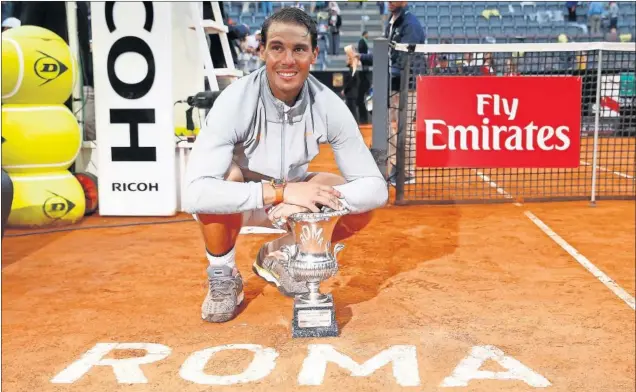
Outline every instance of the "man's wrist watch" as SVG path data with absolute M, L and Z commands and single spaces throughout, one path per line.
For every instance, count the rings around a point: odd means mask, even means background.
M 277 205 L 283 202 L 284 200 L 284 189 L 287 183 L 283 180 L 277 179 L 272 179 L 270 182 L 275 191 L 275 200 L 272 205 Z

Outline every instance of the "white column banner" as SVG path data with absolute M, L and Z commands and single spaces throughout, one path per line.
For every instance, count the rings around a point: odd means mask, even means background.
M 98 161 L 99 197 L 99 215 L 120 216 L 167 216 L 177 214 L 177 187 L 176 180 L 172 82 L 173 78 L 172 59 L 172 23 L 170 2 L 92 2 L 91 6 L 93 62 L 95 91 L 95 114 Z

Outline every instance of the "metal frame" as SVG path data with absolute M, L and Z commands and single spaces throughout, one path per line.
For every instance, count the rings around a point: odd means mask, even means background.
M 378 38 L 373 41 L 373 50 L 372 52 L 374 61 L 372 77 L 373 95 L 372 126 L 372 142 L 371 151 L 379 168 L 381 173 L 386 174 L 387 168 L 387 150 L 388 148 L 387 133 L 389 122 L 389 41 L 384 38 Z
M 600 112 L 601 88 L 600 88 L 602 77 L 602 50 L 598 50 L 598 57 L 597 74 L 596 85 L 596 97 L 595 102 L 597 106 L 597 109 L 595 113 L 595 119 L 593 149 L 592 179 L 591 192 L 591 204 L 596 204 L 596 188 L 598 160 L 598 133 L 600 121 Z
M 404 67 L 401 73 L 400 84 L 398 115 L 397 149 L 396 150 L 396 170 L 397 174 L 396 183 L 396 195 L 403 195 L 404 193 L 405 178 L 406 140 L 408 124 L 408 112 L 407 114 L 409 91 L 409 80 L 411 76 L 411 56 L 407 55 L 405 60 Z M 404 197 L 397 197 L 396 199 L 401 199 Z

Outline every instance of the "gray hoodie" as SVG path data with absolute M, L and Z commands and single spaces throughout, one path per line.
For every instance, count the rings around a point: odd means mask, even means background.
M 363 139 L 357 124 L 341 98 L 311 75 L 305 83 L 298 99 L 292 108 L 272 96 L 264 66 L 262 68 L 234 82 L 223 91 L 208 114 L 205 123 L 194 144 L 189 158 L 185 176 L 186 184 L 184 195 L 185 211 L 194 214 L 229 214 L 263 208 L 262 182 L 248 182 L 242 183 L 225 181 L 224 176 L 233 161 L 243 170 L 268 178 L 284 179 L 288 181 L 301 181 L 307 174 L 308 165 L 319 152 L 319 144 L 330 143 L 338 166 L 347 183 L 336 187 L 342 194 L 344 203 L 355 213 L 365 212 L 385 205 L 388 199 L 387 185 Z

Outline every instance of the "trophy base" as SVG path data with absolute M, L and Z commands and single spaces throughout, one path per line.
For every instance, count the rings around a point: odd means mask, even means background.
M 335 307 L 332 294 L 326 294 L 328 300 L 318 303 L 308 303 L 297 297 L 294 299 L 294 303 L 292 325 L 292 338 L 315 337 L 338 337 L 339 331 L 335 316 Z

